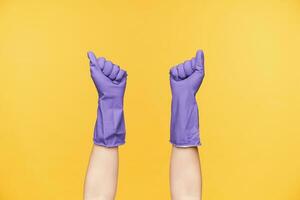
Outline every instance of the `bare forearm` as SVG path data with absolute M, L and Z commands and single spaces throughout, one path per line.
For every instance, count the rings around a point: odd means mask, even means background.
M 91 154 L 90 161 L 86 177 L 84 189 L 84 200 L 113 200 L 115 196 L 117 186 L 118 172 L 118 147 L 110 148 L 94 145 L 93 149 Z
M 182 148 L 178 148 L 173 145 L 172 150 L 170 168 L 170 183 L 172 200 L 201 200 L 201 174 L 200 161 L 197 147 Z

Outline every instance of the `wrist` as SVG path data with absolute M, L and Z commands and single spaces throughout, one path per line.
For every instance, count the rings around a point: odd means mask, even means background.
M 178 94 L 173 94 L 172 97 L 172 108 L 174 103 L 175 104 L 177 108 L 179 107 L 183 107 L 186 108 L 186 107 L 196 103 L 197 104 L 195 95 L 191 92 L 187 91 L 183 91 L 182 93 Z
M 102 95 L 100 96 L 99 94 L 98 100 L 98 104 L 100 107 L 100 103 L 102 107 L 107 107 L 115 109 L 123 109 L 123 96 L 117 95 Z

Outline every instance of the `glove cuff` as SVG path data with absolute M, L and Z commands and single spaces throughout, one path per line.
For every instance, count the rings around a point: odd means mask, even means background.
M 184 147 L 195 146 L 201 145 L 199 133 L 199 117 L 198 106 L 194 95 L 188 95 L 190 96 L 173 97 L 172 100 L 171 129 L 170 138 L 170 142 L 176 146 L 180 147 Z
M 126 135 L 125 124 L 123 106 L 123 99 L 121 98 L 116 99 L 112 98 L 104 98 L 100 97 L 98 104 L 97 119 L 95 126 L 94 133 L 94 144 L 107 147 L 115 147 L 125 143 L 125 133 Z

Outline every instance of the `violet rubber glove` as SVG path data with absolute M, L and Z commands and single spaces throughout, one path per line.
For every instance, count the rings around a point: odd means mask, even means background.
M 201 145 L 199 133 L 199 119 L 198 108 L 195 96 L 203 80 L 204 76 L 204 54 L 202 50 L 198 50 L 196 54 L 196 58 L 189 60 L 170 69 L 170 82 L 172 93 L 171 120 L 171 127 L 170 142 L 178 147 L 189 147 Z
M 120 69 L 118 65 L 116 65 L 102 57 L 97 59 L 93 52 L 88 52 L 88 56 L 90 63 L 91 76 L 97 89 L 99 97 L 98 101 L 98 105 L 97 120 L 95 125 L 94 134 L 94 144 L 109 147 L 115 147 L 125 143 L 125 126 L 123 108 L 123 102 L 124 94 L 126 86 L 127 75 L 126 71 Z

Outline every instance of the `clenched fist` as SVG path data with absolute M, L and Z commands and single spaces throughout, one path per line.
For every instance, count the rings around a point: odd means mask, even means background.
M 204 76 L 204 55 L 202 49 L 196 52 L 196 57 L 186 61 L 183 63 L 173 67 L 170 70 L 170 83 L 172 92 L 171 123 L 171 129 L 170 142 L 179 147 L 197 146 L 201 144 L 200 142 L 199 129 L 199 119 L 198 108 L 195 96 L 203 80 Z
M 88 52 L 88 57 L 90 61 L 90 66 L 91 76 L 97 89 L 99 97 L 98 105 L 97 120 L 95 125 L 94 136 L 94 143 L 98 145 L 109 147 L 113 147 L 118 146 L 125 143 L 125 126 L 123 108 L 123 101 L 126 85 L 127 75 L 126 71 L 122 70 L 118 65 L 116 65 L 102 57 L 96 58 L 93 52 Z

